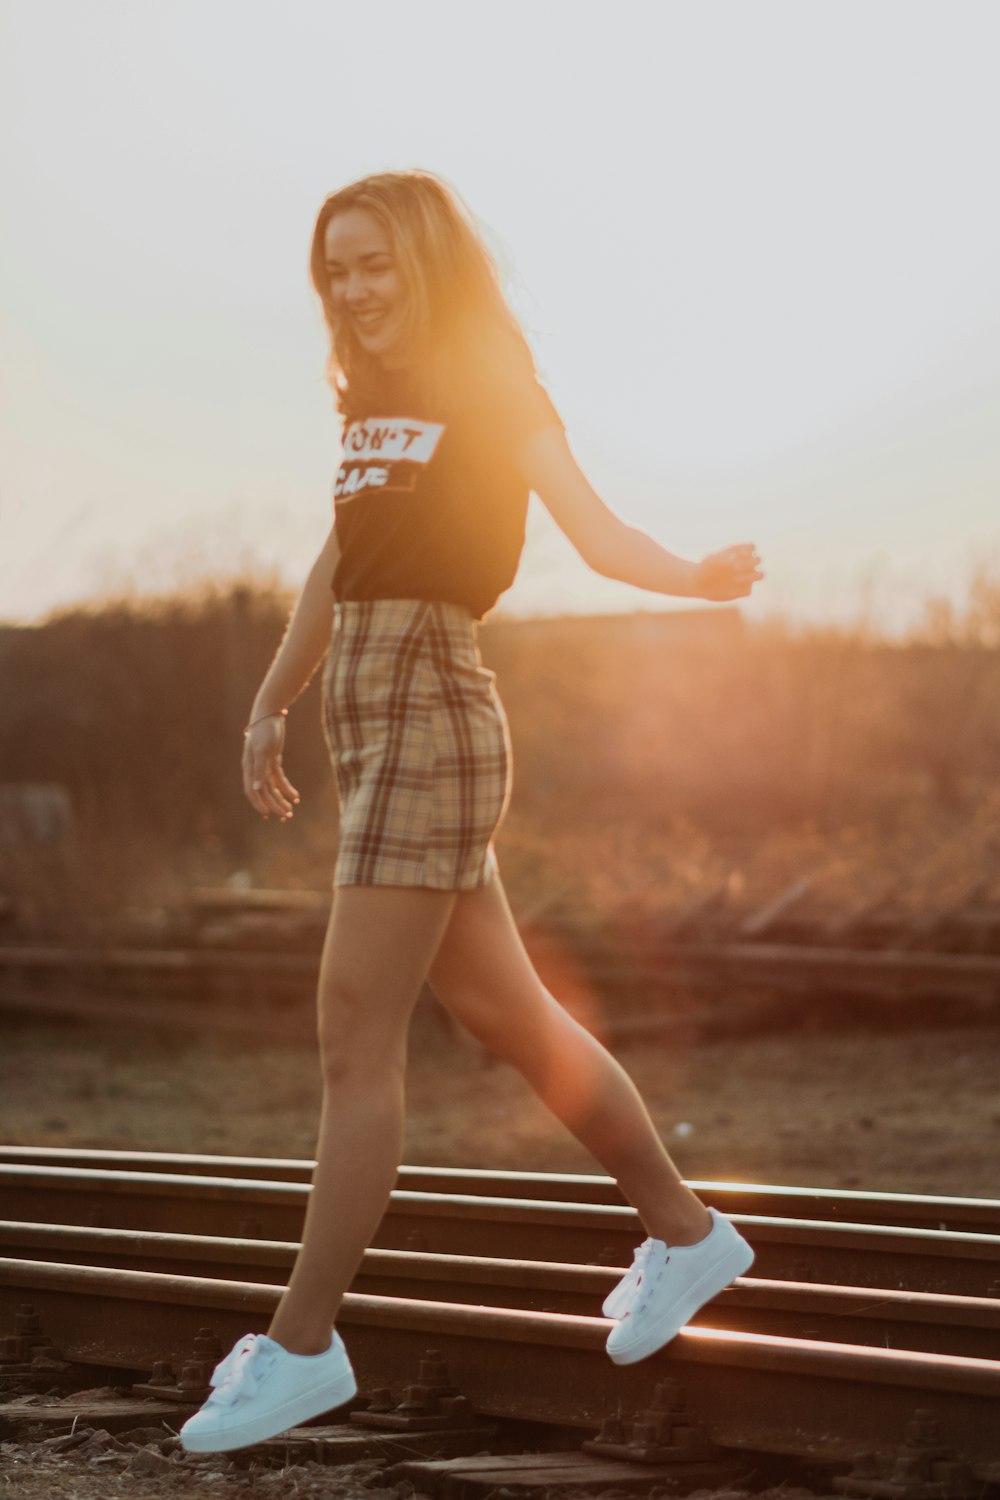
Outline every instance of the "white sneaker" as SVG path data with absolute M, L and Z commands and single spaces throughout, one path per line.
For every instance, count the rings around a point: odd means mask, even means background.
M 655 1240 L 648 1237 L 634 1252 L 632 1265 L 625 1275 L 606 1297 L 602 1305 L 603 1316 L 617 1319 L 621 1317 L 631 1303 L 635 1292 L 641 1282 L 642 1276 Z
M 707 1208 L 714 1225 L 703 1239 L 691 1245 L 669 1246 L 661 1240 L 652 1240 L 630 1300 L 606 1341 L 607 1352 L 616 1364 L 629 1364 L 647 1357 L 670 1341 L 701 1307 L 752 1266 L 754 1251 L 727 1217 L 711 1207 Z
M 183 1424 L 179 1432 L 183 1449 L 192 1453 L 229 1451 L 268 1439 L 302 1422 L 340 1406 L 357 1393 L 357 1382 L 340 1335 L 334 1330 L 329 1348 L 319 1355 L 295 1355 L 267 1335 L 247 1334 L 237 1341 L 230 1353 L 218 1364 L 211 1377 L 212 1392 L 200 1409 Z

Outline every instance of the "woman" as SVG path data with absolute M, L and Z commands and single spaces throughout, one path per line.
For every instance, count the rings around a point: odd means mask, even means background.
M 323 681 L 324 721 L 341 808 L 334 900 L 321 963 L 317 1021 L 324 1089 L 316 1162 L 299 1255 L 266 1335 L 246 1335 L 216 1369 L 210 1399 L 181 1429 L 190 1451 L 221 1451 L 257 1442 L 350 1400 L 357 1383 L 333 1319 L 386 1208 L 402 1153 L 406 1038 L 410 1014 L 424 982 L 477 1039 L 519 1069 L 549 1107 L 610 1173 L 648 1231 L 628 1274 L 605 1301 L 609 1356 L 622 1365 L 645 1357 L 668 1342 L 703 1304 L 749 1267 L 754 1254 L 726 1217 L 706 1206 L 682 1181 L 629 1077 L 614 1058 L 547 992 L 526 954 L 507 901 L 492 844 L 510 796 L 510 739 L 493 674 L 480 663 L 477 624 L 513 580 L 523 543 L 529 491 L 536 492 L 590 568 L 657 593 L 718 600 L 745 598 L 762 575 L 754 546 L 737 545 L 693 563 L 672 554 L 607 508 L 578 468 L 519 325 L 504 300 L 493 261 L 460 197 L 433 173 L 410 171 L 369 176 L 328 197 L 315 224 L 309 267 L 331 338 L 328 375 L 344 420 L 344 456 L 334 489 L 335 519 L 248 716 L 243 761 L 245 794 L 260 816 L 288 820 L 300 798 L 282 769 L 285 715 L 329 649 Z

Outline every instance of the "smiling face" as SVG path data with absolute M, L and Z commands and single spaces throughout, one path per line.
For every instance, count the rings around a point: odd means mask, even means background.
M 405 316 L 407 309 L 407 297 L 398 262 L 385 229 L 376 217 L 366 209 L 355 207 L 335 214 L 326 226 L 324 243 L 328 296 L 335 309 L 364 349 L 389 369 L 406 364 Z

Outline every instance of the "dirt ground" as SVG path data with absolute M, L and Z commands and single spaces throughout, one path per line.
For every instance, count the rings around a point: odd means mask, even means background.
M 0 1443 L 0 1500 L 172 1500 L 183 1495 L 188 1500 L 248 1493 L 262 1500 L 406 1500 L 420 1500 L 409 1480 L 387 1485 L 375 1461 L 363 1461 L 337 1469 L 311 1462 L 270 1469 L 258 1462 L 238 1463 L 226 1455 L 194 1456 L 178 1452 L 176 1438 L 142 1444 L 115 1439 L 97 1429 L 80 1448 L 65 1454 L 51 1451 L 45 1443 Z
M 623 1044 L 614 1050 L 638 1087 L 673 1158 L 686 1178 L 1000 1197 L 1000 1027 L 971 1026 L 906 1033 L 801 1032 L 714 1040 L 681 1039 Z M 314 1153 L 322 1084 L 314 1045 L 211 1034 L 177 1035 L 164 1029 L 6 1015 L 0 1052 L 0 1138 L 7 1143 L 309 1157 Z M 584 1171 L 602 1170 L 512 1069 L 450 1034 L 429 1014 L 418 1019 L 412 1034 L 405 1161 L 422 1164 Z
M 261 1500 L 428 1500 L 406 1479 L 391 1483 L 375 1459 L 335 1468 L 309 1462 L 268 1469 L 259 1463 L 234 1460 L 224 1454 L 196 1457 L 176 1452 L 176 1439 L 142 1445 L 121 1443 L 95 1432 L 80 1449 L 65 1456 L 36 1451 L 45 1445 L 0 1444 L 0 1500 L 176 1500 L 204 1500 L 249 1494 Z M 758 1491 L 752 1500 L 837 1500 L 837 1496 L 816 1497 L 813 1491 L 799 1486 L 781 1485 Z M 581 1489 L 556 1486 L 531 1493 L 539 1500 L 593 1500 L 593 1494 Z M 686 1500 L 751 1500 L 751 1491 L 735 1489 L 715 1490 L 695 1490 Z M 629 1500 L 624 1489 L 607 1490 L 606 1494 Z M 510 1497 L 514 1492 L 502 1489 L 492 1493 Z M 654 1495 L 666 1496 L 670 1491 L 662 1486 Z

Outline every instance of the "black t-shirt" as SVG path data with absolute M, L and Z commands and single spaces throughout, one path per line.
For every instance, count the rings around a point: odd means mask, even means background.
M 542 384 L 535 378 L 483 400 L 450 402 L 447 412 L 423 393 L 418 378 L 405 370 L 384 371 L 377 409 L 344 423 L 343 460 L 334 485 L 335 524 L 340 556 L 331 585 L 336 599 L 415 598 L 464 604 L 481 620 L 514 580 L 524 542 L 529 489 L 514 461 L 513 448 L 519 438 L 548 425 L 564 425 Z

